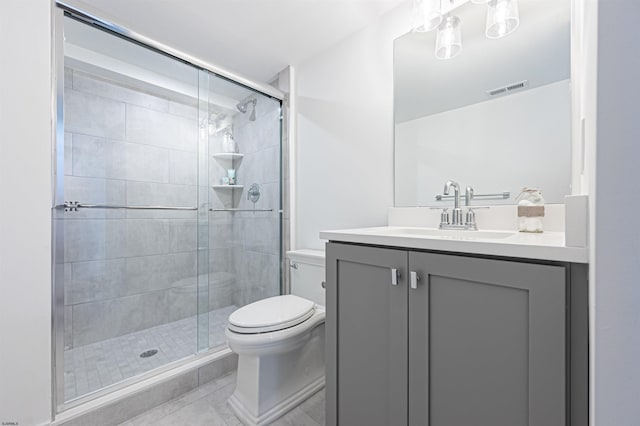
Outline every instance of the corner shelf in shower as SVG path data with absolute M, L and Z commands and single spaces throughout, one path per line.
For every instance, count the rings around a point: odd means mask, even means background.
M 244 185 L 212 185 L 213 189 L 240 189 L 244 188 Z
M 228 160 L 233 160 L 242 159 L 244 156 L 244 154 L 236 153 L 216 153 L 212 154 L 212 156 L 217 159 Z

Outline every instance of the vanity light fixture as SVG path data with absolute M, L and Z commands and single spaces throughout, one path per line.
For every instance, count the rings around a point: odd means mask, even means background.
M 435 50 L 435 54 L 436 58 L 441 60 L 450 59 L 460 54 L 462 47 L 461 22 L 460 18 L 456 16 L 447 16 L 443 21 L 438 28 Z
M 413 0 L 414 9 L 412 30 L 416 32 L 427 32 L 438 28 L 435 50 L 435 57 L 442 60 L 450 59 L 460 54 L 462 48 L 461 21 L 459 17 L 448 15 L 443 17 L 442 0 Z M 487 13 L 485 35 L 491 39 L 502 38 L 514 32 L 519 26 L 518 0 L 468 0 L 456 5 L 453 0 L 449 0 L 452 4 L 454 9 L 468 1 L 474 4 L 487 4 L 488 8 Z
M 434 30 L 439 27 L 443 19 L 441 4 L 441 0 L 414 0 L 414 18 L 413 31 L 420 32 L 426 32 Z
M 517 0 L 490 0 L 488 3 L 488 10 L 486 24 L 486 36 L 491 39 L 501 38 L 510 34 L 516 30 L 519 25 L 519 16 Z

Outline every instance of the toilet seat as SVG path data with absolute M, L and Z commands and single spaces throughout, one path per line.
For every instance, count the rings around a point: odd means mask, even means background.
M 306 299 L 293 295 L 283 295 L 261 300 L 245 306 L 235 311 L 230 315 L 228 327 L 230 331 L 242 334 L 257 334 L 277 331 L 292 327 L 302 323 L 310 318 L 315 312 L 314 303 Z

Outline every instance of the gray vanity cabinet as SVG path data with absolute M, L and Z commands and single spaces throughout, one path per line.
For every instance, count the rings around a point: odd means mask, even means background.
M 340 283 L 348 283 L 348 285 L 327 285 L 327 314 L 325 327 L 333 331 L 327 331 L 329 353 L 335 354 L 327 359 L 327 370 L 336 372 L 337 380 L 327 380 L 327 394 L 340 395 L 333 408 L 337 416 L 334 422 L 343 425 L 383 426 L 407 424 L 407 384 L 408 352 L 407 281 L 405 276 L 399 275 L 396 286 L 391 284 L 391 270 L 406 266 L 406 252 L 396 250 L 365 247 L 354 248 L 344 245 L 336 245 L 331 248 L 330 255 L 338 258 L 336 274 Z
M 327 425 L 354 426 L 364 425 L 493 426 L 567 426 L 567 288 L 568 270 L 566 265 L 549 265 L 335 243 L 328 243 L 327 248 Z M 400 271 L 395 286 L 392 282 L 392 269 Z

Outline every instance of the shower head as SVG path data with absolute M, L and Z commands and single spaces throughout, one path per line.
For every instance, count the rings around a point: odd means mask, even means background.
M 253 98 L 237 104 L 236 106 L 239 111 L 243 114 L 247 112 L 248 106 L 250 104 L 252 104 L 253 109 L 249 118 L 250 121 L 255 121 L 255 109 L 257 101 L 257 99 Z
M 236 106 L 239 111 L 243 113 L 246 113 L 247 109 L 247 104 L 246 102 L 244 103 L 238 103 Z

